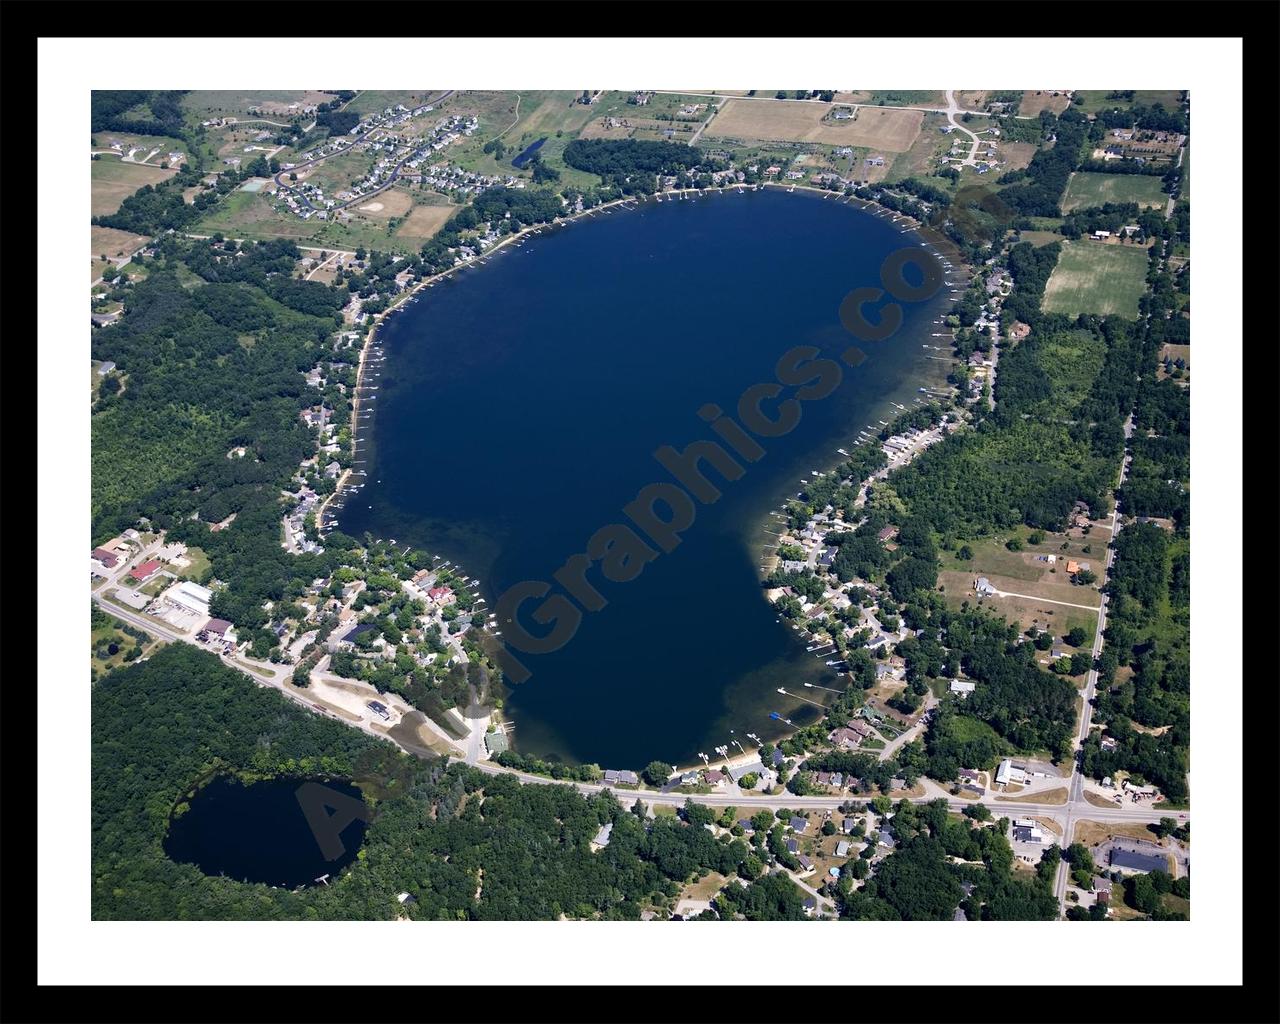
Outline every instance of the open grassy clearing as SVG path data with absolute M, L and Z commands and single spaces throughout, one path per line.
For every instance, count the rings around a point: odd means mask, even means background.
M 1021 116 L 1035 117 L 1043 110 L 1049 110 L 1056 114 L 1062 113 L 1071 103 L 1071 99 L 1064 91 L 1024 90 L 1018 113 Z
M 1029 142 L 1002 142 L 998 148 L 1000 157 L 1005 161 L 1005 170 L 1019 170 L 1027 167 L 1039 148 L 1036 144 Z
M 298 180 L 307 182 L 322 189 L 328 199 L 334 198 L 337 193 L 349 188 L 354 182 L 363 178 L 372 168 L 376 162 L 378 153 L 346 151 L 333 156 L 320 163 L 298 171 Z
M 923 118 L 922 112 L 888 107 L 856 107 L 857 117 L 847 120 L 825 120 L 838 106 L 833 104 L 776 100 L 730 99 L 707 127 L 703 137 L 749 140 L 810 142 L 836 146 L 863 146 L 901 153 L 910 149 L 919 133 Z
M 115 213 L 126 198 L 143 187 L 164 181 L 176 174 L 176 170 L 164 170 L 157 167 L 124 162 L 113 157 L 105 156 L 91 162 L 91 212 L 93 216 L 102 216 Z
M 149 237 L 115 229 L 92 225 L 90 232 L 90 242 L 91 254 L 95 257 L 104 257 L 108 259 L 130 255 L 147 243 Z
M 707 875 L 687 885 L 680 895 L 679 899 L 709 900 L 722 888 L 727 880 L 726 876 L 722 875 L 717 872 L 709 872 Z
M 1063 237 L 1056 232 L 1050 231 L 1028 230 L 1022 230 L 1018 236 L 1018 240 L 1029 242 L 1037 247 L 1039 247 L 1059 241 L 1063 241 Z
M 1068 607 L 1028 598 L 987 597 L 976 603 L 992 614 L 1017 624 L 1020 631 L 1033 627 L 1050 631 L 1059 637 L 1077 626 L 1088 631 L 1096 630 L 1096 614 L 1085 609 Z M 971 588 L 972 576 L 944 572 L 939 574 L 939 583 L 948 606 L 958 609 L 967 601 L 971 608 L 975 605 L 975 598 Z
M 182 105 L 196 123 L 202 120 L 228 116 L 246 117 L 261 116 L 283 122 L 300 113 L 302 106 L 325 103 L 335 98 L 333 94 L 319 90 L 278 90 L 193 90 L 183 97 Z M 249 115 L 249 107 L 262 107 L 263 115 Z
M 1100 206 L 1106 203 L 1137 203 L 1140 207 L 1163 208 L 1169 197 L 1161 190 L 1162 178 L 1153 175 L 1131 174 L 1112 175 L 1092 172 L 1076 172 L 1071 175 L 1061 206 L 1065 214 L 1077 209 Z
M 1137 318 L 1139 300 L 1144 290 L 1148 259 L 1147 248 L 1115 246 L 1083 240 L 1065 241 L 1058 262 L 1046 286 L 1043 304 L 1044 311 L 1074 316 L 1084 313 L 1122 316 L 1128 319 Z
M 423 205 L 416 206 L 396 231 L 396 238 L 408 243 L 416 243 L 418 247 L 441 229 L 457 208 L 451 205 Z
M 350 251 L 360 247 L 399 252 L 415 251 L 418 246 L 409 236 L 402 240 L 388 231 L 394 231 L 390 220 L 375 221 L 367 214 L 359 214 L 346 223 L 312 220 L 304 221 L 288 212 L 273 209 L 272 198 L 263 193 L 236 192 L 227 197 L 216 209 L 191 229 L 195 234 L 211 234 L 219 232 L 229 237 L 258 240 L 289 239 L 298 245 Z
M 1001 802 L 1028 803 L 1063 804 L 1067 803 L 1067 788 L 1057 788 L 1049 791 L 1041 791 L 1020 796 L 1012 796 L 997 795 L 994 799 Z
M 102 159 L 112 159 L 107 150 L 123 156 L 132 152 L 135 160 L 141 161 L 154 151 L 155 155 L 148 161 L 148 166 L 157 166 L 162 162 L 168 162 L 170 152 L 180 152 L 185 155 L 189 149 L 188 144 L 172 137 L 108 131 L 94 133 L 91 137 L 91 151 L 103 153 Z
M 837 92 L 835 98 L 836 102 L 889 106 L 946 107 L 945 91 L 937 90 L 865 90 L 863 91 Z
M 1072 839 L 1089 847 L 1105 842 L 1113 835 L 1156 842 L 1158 838 L 1144 823 L 1121 822 L 1099 822 L 1088 820 L 1082 820 L 1075 823 Z
M 1083 113 L 1095 113 L 1100 110 L 1118 108 L 1126 109 L 1136 105 L 1149 106 L 1160 102 L 1166 110 L 1172 111 L 1178 109 L 1182 90 L 1135 90 L 1132 99 L 1110 100 L 1106 98 L 1110 90 L 1076 90 L 1075 95 L 1080 96 L 1084 102 L 1076 107 Z
M 919 132 L 908 148 L 894 157 L 889 163 L 885 178 L 890 181 L 900 180 L 906 177 L 926 177 L 939 168 L 941 158 L 951 147 L 954 136 L 941 132 L 941 127 L 949 122 L 944 114 L 936 113 L 923 114 Z
M 387 108 L 402 105 L 409 109 L 429 103 L 447 90 L 444 89 L 423 89 L 419 90 L 362 90 L 347 105 L 344 110 L 363 116 L 380 113 Z

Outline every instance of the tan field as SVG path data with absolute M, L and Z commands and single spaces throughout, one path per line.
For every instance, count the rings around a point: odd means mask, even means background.
M 95 260 L 102 256 L 109 258 L 129 255 L 145 244 L 148 240 L 147 236 L 133 234 L 129 232 L 105 227 L 93 226 L 91 230 L 91 255 Z
M 895 153 L 907 152 L 918 135 L 923 117 L 922 112 L 889 107 L 856 107 L 856 118 L 846 121 L 822 120 L 834 110 L 831 104 L 781 100 L 729 99 L 704 132 L 709 137 L 732 138 L 747 140 L 806 142 L 828 145 L 846 145 L 880 149 Z
M 956 90 L 953 95 L 958 106 L 965 110 L 984 110 L 989 90 Z
M 1055 96 L 1049 91 L 1034 91 L 1028 90 L 1023 92 L 1023 96 L 1018 112 L 1020 116 L 1036 116 L 1043 110 L 1049 110 L 1055 114 L 1061 114 L 1071 103 L 1070 97 L 1060 90 Z
M 428 240 L 442 227 L 455 210 L 455 206 L 447 205 L 438 206 L 416 206 L 395 234 L 397 238 Z
M 1067 791 L 1064 787 L 1047 791 L 1041 791 L 1020 796 L 995 796 L 997 801 L 1049 804 L 1065 804 L 1067 800 Z
M 163 181 L 176 174 L 176 170 L 163 170 L 157 167 L 124 162 L 118 159 L 105 156 L 91 163 L 91 212 L 93 216 L 114 214 L 126 198 L 146 185 Z
M 367 202 L 356 206 L 353 211 L 365 214 L 377 219 L 387 219 L 403 216 L 413 208 L 413 198 L 405 192 L 395 188 L 391 188 L 379 193 Z
M 1006 161 L 1008 170 L 1018 170 L 1027 167 L 1039 147 L 1032 143 L 1012 142 L 1014 143 L 1002 143 L 999 147 L 1000 156 Z

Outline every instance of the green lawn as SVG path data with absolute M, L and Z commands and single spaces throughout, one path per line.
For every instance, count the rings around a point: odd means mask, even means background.
M 1129 319 L 1137 318 L 1139 301 L 1145 289 L 1145 279 L 1148 263 L 1148 253 L 1145 247 L 1114 245 L 1087 240 L 1065 241 L 1057 266 L 1046 285 L 1043 307 L 1044 311 L 1074 316 L 1084 313 L 1103 315 L 1119 315 Z
M 1141 207 L 1162 208 L 1169 197 L 1161 190 L 1162 178 L 1154 175 L 1130 174 L 1113 175 L 1090 172 L 1078 172 L 1071 175 L 1061 206 L 1064 214 L 1079 209 L 1100 206 L 1106 203 L 1136 203 Z
M 1074 107 L 1082 113 L 1095 113 L 1100 110 L 1118 107 L 1127 108 L 1136 105 L 1152 105 L 1158 102 L 1171 111 L 1178 109 L 1181 90 L 1135 90 L 1133 100 L 1109 100 L 1105 97 L 1112 90 L 1076 90 L 1074 95 L 1083 97 L 1083 104 Z

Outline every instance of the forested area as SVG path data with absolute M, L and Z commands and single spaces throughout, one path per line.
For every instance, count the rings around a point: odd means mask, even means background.
M 839 887 L 841 916 L 856 920 L 950 920 L 958 907 L 969 920 L 1051 920 L 1057 917 L 1057 903 L 1052 894 L 1053 871 L 1043 868 L 1030 878 L 1012 874 L 1013 853 L 1006 837 L 1008 821 L 1005 817 L 985 826 L 969 818 L 952 818 L 943 799 L 924 804 L 898 803 L 890 822 L 899 845 L 859 890 L 845 884 L 843 873 Z M 959 858 L 967 863 L 954 864 L 950 857 Z
M 648 193 L 654 191 L 654 180 L 656 175 L 677 175 L 694 168 L 712 171 L 725 169 L 728 165 L 726 161 L 711 158 L 703 151 L 691 146 L 676 145 L 664 142 L 635 140 L 575 139 L 565 147 L 563 158 L 567 166 L 599 175 L 605 184 L 615 187 L 624 195 Z
M 1045 136 L 1057 136 L 1053 148 L 1038 149 L 1027 168 L 1007 173 L 1000 180 L 1007 185 L 999 192 L 998 199 L 1018 215 L 1055 217 L 1060 215 L 1059 203 L 1071 173 L 1080 163 L 1082 148 L 1089 134 L 1089 122 L 1086 116 L 1073 108 L 1069 108 L 1056 118 L 1050 111 L 1042 111 L 1040 119 Z
M 339 321 L 335 311 L 346 291 L 312 283 L 278 281 L 297 251 L 288 243 L 247 244 L 239 257 L 213 242 L 184 242 L 170 238 L 160 243 L 156 259 L 146 263 L 149 273 L 124 295 L 125 317 L 92 335 L 93 358 L 115 360 L 127 386 L 99 399 L 93 414 L 92 540 L 98 544 L 146 516 L 153 527 L 168 529 L 170 539 L 200 546 L 209 554 L 216 575 L 230 585 L 216 596 L 217 613 L 248 628 L 266 623 L 263 600 L 282 598 L 290 587 L 305 586 L 340 563 L 341 535 L 331 538 L 324 555 L 290 555 L 280 547 L 281 488 L 287 488 L 301 461 L 314 453 L 317 440 L 298 415 L 316 401 L 303 376 L 321 358 Z M 209 283 L 185 287 L 188 266 Z M 211 533 L 210 524 L 237 515 L 230 529 Z M 245 446 L 244 458 L 227 458 L 229 449 Z M 286 303 L 326 314 L 320 317 L 289 308 Z
M 112 131 L 125 133 L 176 137 L 185 139 L 184 115 L 181 106 L 183 90 L 94 90 L 90 95 L 91 132 Z
M 343 724 L 307 713 L 204 652 L 176 643 L 146 661 L 114 672 L 93 688 L 93 912 L 95 919 L 388 919 L 402 910 L 395 895 L 408 890 L 418 901 L 402 908 L 411 918 L 516 920 L 567 917 L 637 918 L 644 906 L 669 904 L 683 882 L 707 871 L 759 873 L 745 840 L 714 836 L 702 826 L 701 807 L 689 822 L 665 816 L 646 821 L 638 807 L 628 812 L 608 793 L 586 798 L 566 786 L 518 784 L 514 779 L 407 757 Z M 216 770 L 255 776 L 353 777 L 374 812 L 359 858 L 331 884 L 293 892 L 203 874 L 193 866 L 171 862 L 161 848 L 170 811 L 199 780 Z M 742 912 L 749 915 L 785 914 L 794 902 L 771 883 L 743 894 Z M 594 854 L 589 845 L 602 824 L 613 822 L 610 845 Z
M 1158 355 L 1167 340 L 1187 341 L 1189 321 L 1178 313 L 1172 275 L 1162 261 L 1167 241 L 1154 246 L 1143 305 L 1150 318 L 1134 332 L 1124 358 L 1140 380 L 1128 386 L 1127 397 L 1132 401 L 1134 433 L 1129 442 L 1132 458 L 1126 480 L 1118 495 L 1125 515 L 1171 520 L 1172 530 L 1152 522 L 1131 522 L 1117 535 L 1108 588 L 1111 600 L 1101 659 L 1095 717 L 1114 746 L 1102 747 L 1103 732 L 1093 732 L 1082 749 L 1082 771 L 1098 779 L 1124 770 L 1157 785 L 1172 803 L 1186 801 L 1190 748 L 1190 535 L 1189 512 L 1190 448 L 1190 392 L 1172 380 L 1157 378 Z M 1186 220 L 1177 216 L 1170 222 L 1177 237 L 1186 234 Z

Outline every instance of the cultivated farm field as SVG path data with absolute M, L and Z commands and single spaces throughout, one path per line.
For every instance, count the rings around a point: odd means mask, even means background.
M 705 136 L 746 140 L 806 142 L 840 146 L 845 145 L 879 149 L 894 153 L 906 152 L 918 136 L 923 118 L 923 112 L 890 107 L 857 107 L 855 119 L 839 121 L 823 120 L 834 109 L 831 104 L 801 101 L 742 99 L 730 99 L 706 128 Z

